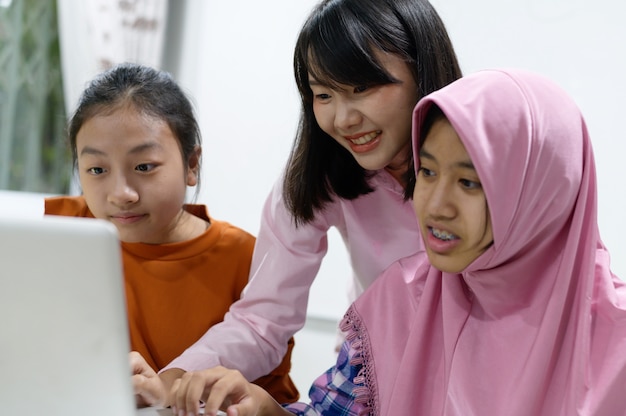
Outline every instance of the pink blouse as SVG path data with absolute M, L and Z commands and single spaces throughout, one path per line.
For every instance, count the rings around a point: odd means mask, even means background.
M 310 288 L 327 250 L 327 232 L 332 226 L 337 228 L 346 245 L 353 271 L 352 281 L 358 296 L 394 261 L 417 252 L 422 245 L 411 201 L 403 200 L 403 187 L 388 173 L 382 169 L 372 177 L 370 182 L 376 191 L 353 200 L 338 199 L 316 215 L 316 221 L 296 228 L 283 203 L 281 186 L 282 178 L 277 181 L 265 204 L 252 262 L 250 280 L 241 299 L 232 305 L 223 322 L 214 326 L 192 346 L 161 371 L 176 367 L 190 372 L 219 365 L 237 369 L 251 380 L 271 372 L 279 363 L 286 351 L 288 339 L 304 326 Z M 346 276 L 337 276 L 338 280 L 343 280 Z

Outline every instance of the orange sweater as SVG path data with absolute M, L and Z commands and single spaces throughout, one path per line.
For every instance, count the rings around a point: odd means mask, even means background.
M 177 243 L 157 245 L 138 243 L 121 243 L 124 270 L 131 349 L 139 352 L 157 372 L 202 336 L 211 326 L 222 321 L 231 304 L 238 299 L 247 282 L 255 239 L 252 235 L 228 223 L 214 220 L 208 215 L 206 207 L 198 205 L 185 205 L 187 211 L 211 223 L 204 234 L 191 240 Z M 280 403 L 295 402 L 298 398 L 298 392 L 289 375 L 293 342 L 291 338 L 288 350 L 281 364 L 270 374 L 254 381 L 269 392 Z M 52 215 L 93 217 L 82 197 L 54 197 L 45 200 L 45 214 Z

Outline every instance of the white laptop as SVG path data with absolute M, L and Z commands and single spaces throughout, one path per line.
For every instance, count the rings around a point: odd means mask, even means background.
M 41 414 L 48 416 L 134 416 L 139 413 L 135 408 L 128 358 L 129 344 L 119 243 L 115 226 L 101 220 L 63 217 L 34 218 L 0 218 L 0 374 L 0 413 L 8 415 Z M 172 414 L 168 409 L 141 409 L 141 416 Z

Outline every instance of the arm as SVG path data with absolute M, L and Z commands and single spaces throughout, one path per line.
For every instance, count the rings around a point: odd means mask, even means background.
M 364 405 L 356 401 L 354 378 L 358 375 L 363 365 L 350 365 L 355 351 L 347 341 L 343 346 L 335 366 L 330 369 L 315 381 L 310 391 L 311 404 L 297 403 L 283 407 L 274 401 L 269 394 L 259 387 L 246 381 L 238 371 L 220 367 L 186 374 L 174 386 L 172 392 L 174 413 L 198 415 L 200 399 L 205 402 L 205 414 L 213 414 L 220 408 L 226 410 L 228 414 L 235 414 L 239 416 L 254 415 L 258 416 L 271 415 L 284 415 L 315 416 L 322 414 L 337 414 L 349 416 L 357 416 L 365 410 Z
M 222 322 L 212 327 L 193 345 L 164 369 L 178 368 L 187 371 L 195 371 L 218 366 L 237 369 L 249 380 L 253 380 L 270 372 L 280 363 L 286 351 L 288 339 L 304 325 L 309 291 L 327 249 L 327 231 L 330 226 L 326 216 L 319 215 L 315 223 L 295 228 L 290 214 L 283 204 L 280 179 L 276 184 L 264 207 L 259 234 L 256 243 L 252 262 L 250 280 L 244 291 L 241 299 L 233 304 Z

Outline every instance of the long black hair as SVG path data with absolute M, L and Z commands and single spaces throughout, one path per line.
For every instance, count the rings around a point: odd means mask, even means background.
M 351 154 L 320 129 L 313 112 L 313 96 L 309 82 L 309 73 L 324 84 L 332 86 L 337 84 L 377 86 L 391 83 L 396 81 L 376 59 L 375 52 L 379 50 L 397 55 L 409 65 L 419 90 L 420 97 L 436 90 L 461 77 L 461 71 L 453 48 L 444 25 L 437 13 L 427 0 L 323 0 L 311 13 L 300 32 L 294 52 L 294 70 L 302 107 L 296 138 L 286 167 L 283 190 L 286 205 L 293 216 L 296 225 L 314 220 L 316 210 L 320 210 L 335 197 L 353 199 L 373 191 L 368 181 L 370 173 L 360 166 Z M 414 183 L 413 159 L 407 160 L 406 181 L 408 185 L 405 197 L 410 199 Z

